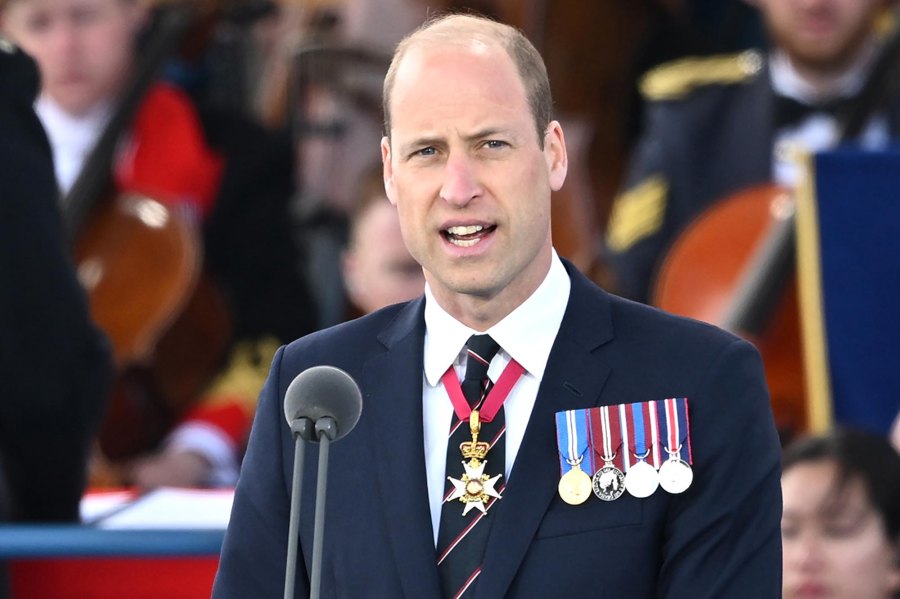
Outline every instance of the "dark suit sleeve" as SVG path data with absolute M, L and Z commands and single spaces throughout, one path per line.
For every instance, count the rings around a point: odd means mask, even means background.
M 696 478 L 689 492 L 676 497 L 670 507 L 659 586 L 660 597 L 702 599 L 776 598 L 781 596 L 781 534 L 780 447 L 773 421 L 761 362 L 755 349 L 744 341 L 733 341 L 711 365 L 696 397 L 688 399 L 695 472 L 706 473 Z
M 261 394 L 247 452 L 243 462 L 231 516 L 224 542 L 213 592 L 213 599 L 277 598 L 283 596 L 290 504 L 289 490 L 291 481 L 285 479 L 286 451 L 293 452 L 293 442 L 288 440 L 289 431 L 286 426 L 279 388 L 280 370 L 284 348 L 276 353 L 269 376 Z M 296 597 L 305 597 L 309 584 L 303 560 L 298 558 L 296 586 Z M 313 506 L 304 506 L 308 511 Z
M 104 409 L 111 372 L 110 350 L 107 341 L 90 320 L 86 297 L 76 277 L 59 215 L 50 147 L 31 105 L 37 83 L 35 65 L 20 53 L 0 52 L 0 252 L 0 474 L 7 486 L 10 517 L 21 520 L 76 520 L 86 477 L 86 467 L 90 446 Z

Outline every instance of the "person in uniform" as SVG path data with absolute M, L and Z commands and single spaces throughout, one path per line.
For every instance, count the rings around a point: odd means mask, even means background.
M 551 116 L 552 99 L 544 61 L 521 31 L 467 14 L 432 19 L 398 45 L 384 84 L 385 135 L 381 143 L 385 192 L 398 211 L 403 239 L 426 276 L 425 296 L 310 335 L 278 350 L 261 397 L 237 488 L 213 592 L 214 598 L 283 597 L 289 543 L 299 543 L 295 597 L 305 597 L 314 580 L 324 595 L 338 598 L 411 597 L 422 599 L 483 597 L 776 598 L 781 593 L 780 451 L 758 353 L 747 343 L 712 326 L 682 319 L 605 293 L 555 253 L 551 236 L 550 193 L 562 187 L 569 166 L 563 128 Z M 288 538 L 295 442 L 285 417 L 284 394 L 296 376 L 319 364 L 338 367 L 359 383 L 364 401 L 357 426 L 331 447 L 325 532 L 320 563 L 315 556 L 313 512 L 318 444 L 307 448 L 298 538 Z
M 642 81 L 641 90 L 648 102 L 644 131 L 633 154 L 622 193 L 614 200 L 604 246 L 604 258 L 613 272 L 618 293 L 642 302 L 652 301 L 653 286 L 661 261 L 674 241 L 700 213 L 734 192 L 771 181 L 793 188 L 798 181 L 797 149 L 812 153 L 836 145 L 853 100 L 864 85 L 879 52 L 878 26 L 889 2 L 885 0 L 817 0 L 809 3 L 790 0 L 753 0 L 763 16 L 773 47 L 768 54 L 750 50 L 736 55 L 679 60 L 650 71 Z M 896 99 L 869 117 L 857 141 L 864 147 L 881 148 L 900 133 L 900 100 Z

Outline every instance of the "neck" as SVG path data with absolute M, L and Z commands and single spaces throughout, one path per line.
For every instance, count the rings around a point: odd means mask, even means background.
M 840 64 L 824 67 L 800 61 L 781 50 L 774 52 L 771 65 L 776 88 L 789 88 L 778 90 L 810 102 L 826 100 L 841 96 L 852 96 L 860 90 L 877 55 L 877 47 L 873 40 L 861 45 L 860 50 Z
M 431 275 L 425 270 L 426 280 L 436 301 L 445 311 L 462 324 L 478 332 L 484 332 L 502 320 L 532 296 L 545 280 L 550 270 L 552 252 L 547 252 L 545 256 L 541 256 L 536 259 L 542 263 L 541 268 L 533 270 L 534 274 L 529 278 L 522 278 L 497 291 L 482 293 L 465 293 L 449 290 L 442 286 L 430 284 Z

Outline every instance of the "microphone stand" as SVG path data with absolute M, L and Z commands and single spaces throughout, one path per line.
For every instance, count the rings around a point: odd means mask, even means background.
M 320 444 L 316 491 L 312 557 L 310 599 L 319 599 L 321 586 L 321 565 L 323 549 L 325 507 L 327 486 L 327 468 L 329 459 L 330 443 L 337 436 L 338 430 L 334 418 L 323 416 L 314 423 L 309 418 L 299 418 L 290 423 L 295 441 L 295 450 L 291 497 L 286 568 L 284 590 L 284 599 L 293 599 L 295 584 L 298 553 L 300 508 L 303 464 L 305 453 L 305 441 L 311 441 L 314 433 Z
M 296 574 L 296 566 L 298 553 L 299 531 L 299 523 L 301 496 L 302 479 L 305 451 L 304 441 L 312 439 L 314 427 L 312 420 L 305 418 L 297 418 L 291 422 L 290 426 L 295 440 L 295 447 L 288 540 L 286 568 L 284 590 L 284 599 L 293 599 Z
M 333 418 L 325 416 L 317 420 L 315 430 L 320 442 L 317 482 L 314 528 L 310 599 L 319 599 L 321 582 L 321 564 L 322 556 L 327 476 L 327 469 L 329 457 L 330 443 L 337 435 L 337 424 Z

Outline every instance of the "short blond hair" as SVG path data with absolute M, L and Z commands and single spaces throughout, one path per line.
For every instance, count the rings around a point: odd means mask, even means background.
M 476 40 L 491 44 L 497 44 L 505 50 L 515 65 L 526 92 L 527 100 L 535 122 L 539 143 L 543 147 L 544 134 L 552 116 L 552 97 L 546 67 L 540 53 L 520 30 L 485 17 L 458 13 L 443 13 L 431 17 L 417 29 L 406 37 L 397 45 L 384 81 L 383 93 L 384 135 L 390 137 L 391 118 L 390 111 L 391 95 L 399 65 L 410 48 L 427 43 L 457 43 L 468 40 Z

